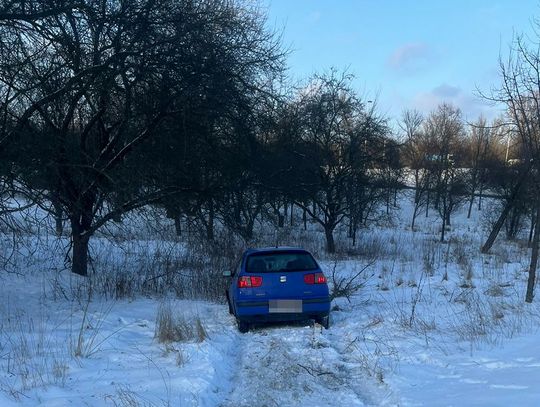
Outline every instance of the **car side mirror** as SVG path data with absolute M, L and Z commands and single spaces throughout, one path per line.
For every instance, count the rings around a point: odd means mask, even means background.
M 230 277 L 232 276 L 232 272 L 229 270 L 225 270 L 227 271 L 223 271 L 223 274 L 222 272 L 223 277 Z

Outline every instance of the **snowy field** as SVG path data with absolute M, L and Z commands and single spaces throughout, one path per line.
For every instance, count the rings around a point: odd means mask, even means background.
M 501 235 L 490 255 L 480 255 L 479 248 L 486 234 L 484 226 L 489 208 L 466 220 L 465 209 L 454 217 L 445 244 L 438 243 L 440 222 L 435 213 L 417 218 L 416 232 L 410 230 L 410 197 L 404 196 L 392 219 L 360 231 L 358 246 L 353 248 L 342 230 L 336 240 L 341 254 L 331 257 L 324 253 L 323 233 L 288 227 L 271 236 L 282 243 L 303 244 L 317 256 L 331 282 L 347 281 L 357 273 L 360 287 L 352 296 L 334 299 L 330 330 L 307 323 L 258 327 L 241 335 L 221 296 L 221 270 L 230 266 L 225 259 L 203 263 L 210 249 L 175 240 L 167 219 L 131 217 L 122 227 L 102 234 L 92 241 L 93 277 L 87 280 L 71 275 L 65 268 L 63 251 L 68 241 L 51 236 L 48 225 L 30 224 L 12 252 L 13 240 L 8 234 L 0 235 L 5 269 L 0 274 L 0 406 L 420 406 L 540 406 L 539 304 L 524 304 L 528 250 L 524 241 L 507 242 Z M 169 309 L 175 321 L 186 329 L 185 340 L 164 342 L 157 337 L 158 314 Z M 221 235 L 224 247 L 230 237 Z M 162 285 L 168 292 L 158 294 Z

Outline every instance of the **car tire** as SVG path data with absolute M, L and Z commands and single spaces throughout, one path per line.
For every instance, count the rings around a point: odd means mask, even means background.
M 242 333 L 247 333 L 249 330 L 249 324 L 245 321 L 237 320 L 238 328 L 239 332 Z
M 326 329 L 329 329 L 330 323 L 330 319 L 329 315 L 326 315 L 319 318 L 318 323 Z

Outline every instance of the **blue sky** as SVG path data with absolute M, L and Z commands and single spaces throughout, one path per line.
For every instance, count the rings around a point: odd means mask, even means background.
M 499 55 L 506 56 L 514 32 L 531 36 L 531 22 L 535 16 L 540 16 L 539 0 L 440 0 L 378 0 L 263 0 L 268 12 L 268 24 L 282 33 L 284 45 L 292 50 L 288 60 L 291 77 L 298 79 L 308 78 L 312 73 L 325 71 L 331 67 L 346 68 L 356 76 L 355 87 L 367 99 L 377 98 L 380 111 L 395 119 L 407 108 L 415 108 L 427 113 L 445 100 L 461 108 L 467 120 L 474 120 L 482 113 L 490 119 L 498 115 L 498 110 L 475 96 L 476 88 L 486 91 L 499 83 L 498 68 Z

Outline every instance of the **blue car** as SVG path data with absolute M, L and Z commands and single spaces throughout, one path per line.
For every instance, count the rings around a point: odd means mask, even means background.
M 304 249 L 275 247 L 276 248 L 250 249 L 244 252 L 234 271 L 224 272 L 224 276 L 231 277 L 231 282 L 226 294 L 230 313 L 236 316 L 239 331 L 243 333 L 248 331 L 251 324 L 272 321 L 288 321 L 313 319 L 327 329 L 329 325 L 330 297 L 326 278 L 321 269 L 311 254 Z

